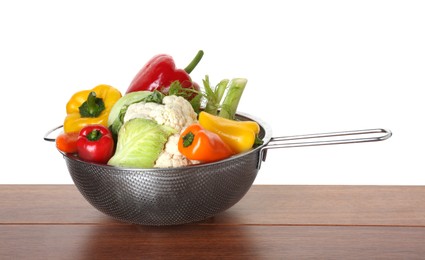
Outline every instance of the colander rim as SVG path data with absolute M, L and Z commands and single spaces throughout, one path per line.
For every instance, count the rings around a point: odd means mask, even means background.
M 250 155 L 250 154 L 259 152 L 262 148 L 268 144 L 272 137 L 272 134 L 270 126 L 262 120 L 258 118 L 247 113 L 241 112 L 237 112 L 236 115 L 237 118 L 243 120 L 252 120 L 257 122 L 260 126 L 260 135 L 263 131 L 262 141 L 264 143 L 246 152 L 235 155 L 220 161 L 185 166 L 165 168 L 143 168 L 121 167 L 84 161 L 80 159 L 74 154 L 69 154 L 58 150 L 62 155 L 70 160 L 80 163 L 98 167 L 98 168 L 107 169 L 110 171 L 115 170 L 122 172 L 128 171 L 135 172 L 133 171 L 144 172 L 152 172 L 150 173 L 159 172 L 163 173 L 169 171 L 175 172 L 180 170 L 195 169 L 201 168 L 212 167 L 216 166 L 217 164 L 228 163 L 229 161 L 238 160 L 242 157 Z

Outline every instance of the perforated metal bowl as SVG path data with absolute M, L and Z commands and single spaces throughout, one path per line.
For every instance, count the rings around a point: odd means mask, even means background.
M 391 131 L 379 129 L 286 137 L 272 138 L 270 128 L 263 122 L 251 116 L 239 113 L 237 117 L 241 120 L 254 120 L 258 122 L 261 128 L 259 136 L 265 143 L 248 152 L 220 161 L 212 163 L 175 168 L 164 168 L 142 169 L 122 168 L 85 162 L 75 156 L 62 153 L 71 176 L 77 188 L 90 204 L 103 213 L 121 221 L 145 225 L 173 225 L 182 224 L 204 220 L 228 209 L 238 202 L 247 192 L 253 184 L 268 149 L 290 147 L 332 144 L 376 141 L 385 140 L 391 136 Z M 379 137 L 369 137 L 353 139 L 344 139 L 307 142 L 299 142 L 300 140 L 316 138 L 350 136 L 360 134 L 379 134 Z M 47 133 L 44 139 L 50 141 L 55 140 L 47 137 L 54 129 Z M 291 140 L 299 140 L 294 143 L 287 142 Z

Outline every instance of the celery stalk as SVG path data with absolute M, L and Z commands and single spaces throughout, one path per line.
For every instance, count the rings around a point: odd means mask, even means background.
M 221 106 L 221 109 L 219 113 L 219 116 L 225 118 L 232 119 L 232 121 L 235 117 L 236 111 L 239 104 L 239 102 L 244 90 L 247 83 L 247 79 L 243 78 L 235 78 L 230 81 L 226 95 Z
M 214 91 L 215 96 L 217 100 L 217 104 L 220 104 L 221 101 L 226 89 L 228 89 L 227 88 L 229 81 L 228 79 L 223 79 L 225 80 L 220 81 L 216 87 Z
M 229 80 L 225 79 L 221 81 L 220 82 L 214 89 L 210 87 L 209 77 L 205 75 L 205 79 L 203 81 L 205 92 L 205 94 L 207 101 L 204 111 L 211 114 L 216 115 L 217 115 L 218 111 L 219 106 L 220 108 L 220 103 L 227 87 Z
M 207 101 L 204 111 L 213 115 L 216 115 L 217 113 L 217 109 L 214 91 L 211 87 L 210 84 L 208 74 L 207 76 L 206 74 L 205 79 L 203 79 L 203 83 L 205 91 L 206 103 Z

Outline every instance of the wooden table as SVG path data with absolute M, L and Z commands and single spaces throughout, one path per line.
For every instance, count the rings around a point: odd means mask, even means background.
M 0 185 L 0 259 L 150 259 L 154 258 L 167 259 L 221 259 L 225 258 L 238 259 L 425 259 L 425 186 L 295 186 L 254 185 L 245 197 L 232 208 L 210 219 L 197 223 L 177 226 L 161 227 L 143 226 L 119 222 L 99 212 L 86 202 L 73 185 Z

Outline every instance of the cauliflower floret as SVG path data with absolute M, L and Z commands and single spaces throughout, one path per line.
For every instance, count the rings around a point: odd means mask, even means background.
M 133 104 L 128 107 L 124 119 L 124 123 L 134 118 L 144 118 L 154 120 L 159 124 L 168 126 L 176 129 L 176 133 L 170 136 L 162 152 L 155 163 L 154 167 L 163 168 L 184 166 L 194 164 L 200 162 L 189 160 L 178 151 L 178 143 L 180 135 L 185 129 L 188 126 L 197 122 L 197 115 L 188 101 L 182 97 L 173 95 L 163 97 L 163 104 L 159 104 L 152 102 L 141 102 Z
M 181 134 L 175 134 L 171 136 L 170 136 L 165 146 L 165 148 L 156 161 L 154 167 L 160 168 L 177 167 L 185 166 L 200 163 L 197 161 L 192 161 L 188 159 L 184 156 L 178 151 L 178 143 L 180 135 Z
M 124 122 L 128 121 L 134 118 L 143 118 L 155 120 L 158 124 L 170 126 L 180 132 L 186 127 L 196 122 L 197 122 L 197 115 L 194 111 L 190 103 L 184 98 L 179 96 L 172 95 L 170 96 L 165 96 L 163 99 L 162 105 L 157 103 L 149 102 L 141 102 L 133 104 L 129 106 L 126 113 L 124 117 Z

